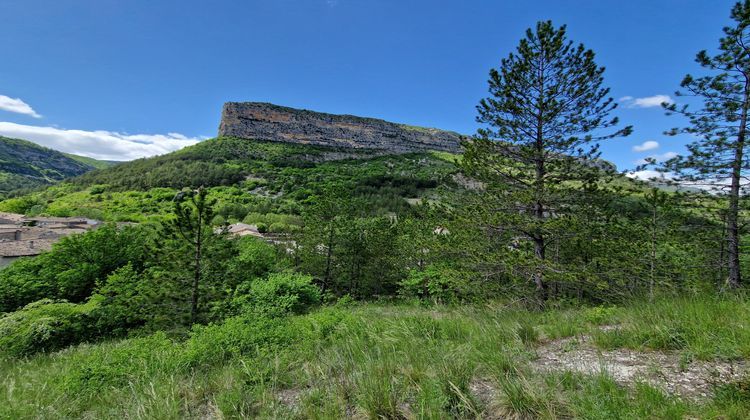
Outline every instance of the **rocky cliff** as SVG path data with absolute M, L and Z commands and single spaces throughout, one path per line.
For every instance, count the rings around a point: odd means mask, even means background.
M 251 139 L 316 145 L 340 148 L 371 149 L 393 153 L 405 153 L 429 150 L 459 152 L 461 136 L 457 133 L 429 128 L 414 127 L 372 118 L 366 118 L 348 115 L 336 115 L 284 107 L 266 103 L 244 102 L 245 103 L 229 102 L 224 105 L 218 136 L 227 136 Z

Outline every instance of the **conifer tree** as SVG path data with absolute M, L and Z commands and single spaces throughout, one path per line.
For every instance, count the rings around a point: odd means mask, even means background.
M 512 230 L 516 236 L 533 242 L 536 269 L 531 274 L 540 299 L 547 299 L 547 285 L 544 278 L 545 253 L 552 234 L 547 225 L 548 220 L 569 210 L 569 203 L 574 189 L 595 183 L 603 170 L 612 170 L 611 166 L 600 161 L 597 141 L 630 134 L 632 128 L 615 129 L 619 119 L 610 115 L 617 105 L 609 95 L 609 89 L 602 86 L 604 69 L 594 62 L 594 52 L 567 39 L 565 25 L 557 28 L 549 21 L 537 23 L 535 30 L 529 29 L 515 51 L 502 60 L 499 69 L 490 70 L 489 96 L 479 103 L 477 121 L 485 126 L 467 143 L 463 166 L 468 173 L 486 183 L 486 193 L 494 195 L 499 206 L 493 211 L 503 211 L 508 215 L 503 226 L 492 226 L 496 230 Z
M 304 242 L 305 258 L 311 271 L 319 273 L 319 279 L 323 292 L 327 291 L 332 285 L 336 261 L 338 257 L 336 252 L 342 228 L 351 219 L 354 205 L 351 197 L 348 196 L 344 188 L 339 186 L 329 186 L 319 195 L 310 198 L 310 204 L 304 213 L 304 221 L 305 225 L 300 240 Z
M 748 110 L 750 105 L 750 0 L 735 4 L 731 12 L 734 25 L 723 29 L 724 35 L 720 40 L 718 53 L 712 56 L 705 50 L 699 52 L 696 57 L 697 62 L 710 73 L 701 77 L 686 76 L 680 84 L 684 91 L 677 92 L 677 96 L 693 96 L 703 101 L 702 108 L 697 110 L 689 109 L 687 105 L 663 104 L 669 114 L 680 114 L 686 116 L 690 123 L 688 127 L 672 129 L 668 134 L 688 133 L 698 138 L 687 146 L 688 154 L 678 156 L 661 164 L 659 170 L 676 174 L 674 181 L 684 184 L 696 184 L 725 196 L 727 201 L 726 230 L 728 278 L 727 283 L 730 288 L 738 288 L 742 283 L 740 267 L 740 201 L 744 187 L 742 183 L 750 164 L 746 151 Z M 656 164 L 652 159 L 649 164 Z
M 175 196 L 174 203 L 174 213 L 176 217 L 170 221 L 169 226 L 173 236 L 189 246 L 192 251 L 192 260 L 193 278 L 191 286 L 191 309 L 190 322 L 194 325 L 197 321 L 202 269 L 203 252 L 207 244 L 215 234 L 211 224 L 214 215 L 213 208 L 215 200 L 207 198 L 207 190 L 203 187 L 196 190 L 182 191 Z

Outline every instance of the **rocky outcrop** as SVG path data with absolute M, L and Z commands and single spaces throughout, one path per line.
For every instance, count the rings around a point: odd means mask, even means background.
M 461 136 L 457 133 L 437 129 L 416 127 L 388 122 L 383 120 L 346 115 L 336 115 L 284 107 L 266 103 L 246 102 L 242 103 L 230 102 L 224 105 L 218 135 L 260 140 L 314 145 L 341 148 L 368 149 L 382 151 L 389 153 L 406 153 L 430 150 L 452 152 L 459 152 Z

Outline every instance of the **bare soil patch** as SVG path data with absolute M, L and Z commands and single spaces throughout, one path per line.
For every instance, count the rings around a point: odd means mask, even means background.
M 279 403 L 287 407 L 292 409 L 296 409 L 302 399 L 303 395 L 303 390 L 298 388 L 282 389 L 276 393 L 276 398 Z
M 678 352 L 646 351 L 638 351 L 627 349 L 602 350 L 595 347 L 590 336 L 579 336 L 556 340 L 537 348 L 538 359 L 531 363 L 538 371 L 569 371 L 590 374 L 605 372 L 620 384 L 631 386 L 640 381 L 661 389 L 669 393 L 693 399 L 705 398 L 710 396 L 715 385 L 737 380 L 748 371 L 748 363 L 744 361 L 684 361 Z

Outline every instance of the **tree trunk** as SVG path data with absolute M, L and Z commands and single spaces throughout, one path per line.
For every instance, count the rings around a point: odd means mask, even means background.
M 198 301 L 201 272 L 202 225 L 202 218 L 199 210 L 198 221 L 198 231 L 196 237 L 194 262 L 195 266 L 194 277 L 192 288 L 191 311 L 191 326 L 197 322 L 198 310 Z
M 330 282 L 331 270 L 331 263 L 333 252 L 334 232 L 334 228 L 333 223 L 330 228 L 329 236 L 327 245 L 326 266 L 324 275 L 322 291 L 325 292 Z
M 742 165 L 747 122 L 750 88 L 750 81 L 746 81 L 745 86 L 745 95 L 735 151 L 732 167 L 731 185 L 727 218 L 728 250 L 728 265 L 729 271 L 728 282 L 728 286 L 733 289 L 738 288 L 741 284 L 740 259 L 740 253 L 739 248 L 740 244 L 739 221 L 739 202 Z
M 540 110 L 537 122 L 537 127 L 535 147 L 536 156 L 535 161 L 535 193 L 534 214 L 538 224 L 535 234 L 533 238 L 535 255 L 537 259 L 537 267 L 534 276 L 534 280 L 539 298 L 544 303 L 548 297 L 547 285 L 544 279 L 543 268 L 545 257 L 545 240 L 541 226 L 545 216 L 545 209 L 542 199 L 544 195 L 545 187 L 544 183 L 545 169 L 545 162 L 543 136 L 544 121 Z M 543 83 L 541 87 L 543 90 Z
M 545 257 L 545 239 L 540 227 L 545 216 L 545 210 L 541 199 L 544 189 L 544 167 L 543 152 L 540 138 L 538 145 L 540 156 L 537 160 L 536 165 L 536 183 L 537 195 L 536 202 L 534 206 L 534 215 L 539 225 L 538 230 L 533 238 L 534 244 L 534 253 L 537 260 L 537 267 L 534 276 L 534 280 L 539 298 L 543 302 L 547 300 L 548 296 L 547 285 L 544 279 L 543 268 Z
M 534 280 L 539 298 L 542 302 L 546 301 L 548 297 L 548 292 L 541 265 L 545 259 L 545 245 L 543 236 L 534 238 L 535 257 L 537 258 L 539 264 L 534 274 Z
M 716 280 L 716 284 L 718 288 L 722 288 L 722 282 L 726 279 L 725 274 L 725 270 L 726 248 L 725 238 L 727 238 L 727 219 L 726 214 L 722 213 L 720 215 L 721 222 L 720 243 L 720 247 L 717 267 L 718 277 Z
M 657 203 L 654 203 L 652 211 L 651 244 L 650 272 L 649 297 L 650 300 L 653 300 L 654 296 L 655 272 L 656 253 L 657 219 Z

